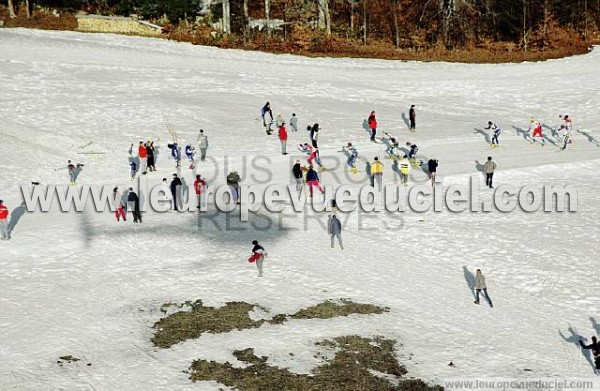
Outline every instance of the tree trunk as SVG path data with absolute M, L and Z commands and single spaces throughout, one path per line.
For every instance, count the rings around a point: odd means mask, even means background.
M 31 18 L 30 4 L 29 0 L 25 0 L 26 14 L 26 18 L 29 19 Z
M 397 0 L 393 0 L 393 16 L 395 35 L 395 44 L 396 48 L 399 48 L 399 37 L 398 18 L 398 14 L 397 16 L 398 9 L 398 5 Z
M 367 4 L 368 0 L 363 0 L 363 44 L 366 45 L 367 43 Z
M 548 0 L 545 0 L 543 6 L 543 29 L 542 34 L 543 38 L 542 43 L 542 50 L 544 50 L 545 49 L 547 45 L 548 31 L 547 27 L 549 18 L 550 18 L 548 6 Z
M 271 30 L 270 13 L 270 0 L 264 0 L 265 10 L 265 19 L 267 27 L 267 33 L 270 37 L 271 34 Z
M 325 0 L 325 5 L 326 25 L 326 30 L 328 35 L 331 35 L 331 14 L 329 4 L 329 0 Z
M 317 9 L 318 13 L 317 26 L 319 30 L 325 29 L 325 24 L 326 26 L 325 19 L 326 19 L 325 12 L 325 8 L 324 4 L 325 0 L 317 0 Z
M 12 20 L 12 18 L 16 18 L 16 15 L 14 9 L 14 5 L 12 0 L 8 0 L 9 16 Z
M 523 51 L 527 52 L 528 46 L 528 34 L 529 36 L 527 29 L 527 0 L 522 0 L 523 8 Z
M 249 38 L 249 15 L 248 4 L 248 0 L 243 0 L 243 8 L 244 26 L 243 30 L 244 38 L 245 43 Z
M 355 4 L 354 0 L 350 0 L 351 5 L 350 22 L 350 37 L 353 38 L 354 38 L 354 24 Z
M 228 34 L 232 33 L 231 32 L 231 19 L 230 4 L 230 0 L 222 0 L 222 12 L 223 14 L 222 19 L 223 29 L 223 33 Z

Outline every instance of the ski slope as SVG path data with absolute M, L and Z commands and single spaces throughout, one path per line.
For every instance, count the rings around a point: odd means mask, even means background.
M 339 147 L 351 140 L 365 159 L 383 155 L 383 145 L 370 143 L 362 124 L 371 110 L 376 110 L 380 129 L 417 144 L 422 156 L 439 158 L 444 184 L 465 183 L 490 153 L 498 165 L 494 184 L 575 185 L 579 193 L 577 213 L 454 213 L 350 214 L 344 222 L 344 251 L 329 248 L 325 213 L 306 212 L 305 217 L 286 211 L 285 231 L 274 226 L 265 231 L 218 231 L 213 228 L 198 229 L 196 214 L 145 213 L 144 224 L 116 223 L 111 213 L 24 213 L 16 223 L 12 240 L 0 243 L 0 390 L 219 390 L 218 383 L 191 383 L 184 371 L 194 359 L 234 360 L 231 351 L 251 347 L 274 363 L 304 374 L 319 364 L 313 342 L 348 334 L 380 335 L 399 340 L 398 357 L 412 375 L 438 385 L 451 378 L 577 378 L 598 380 L 569 329 L 588 337 L 599 333 L 600 311 L 597 246 L 600 237 L 600 196 L 598 192 L 600 149 L 576 129 L 600 139 L 600 52 L 541 63 L 479 65 L 301 57 L 219 49 L 147 38 L 0 28 L 0 196 L 12 212 L 21 202 L 19 186 L 38 180 L 45 184 L 67 185 L 66 160 L 71 159 L 86 163 L 79 184 L 129 185 L 128 145 L 153 138 L 159 146 L 158 172 L 147 175 L 153 185 L 174 173 L 174 162 L 167 158 L 165 118 L 177 130 L 180 143 L 195 142 L 198 128 L 206 129 L 211 160 L 199 169 L 214 184 L 225 183 L 225 171 L 236 169 L 252 184 L 251 157 L 268 156 L 274 183 L 287 183 L 297 144 L 309 141 L 305 126 L 318 121 L 322 129 L 319 138 L 322 158 L 343 157 Z M 345 297 L 391 308 L 383 315 L 300 321 L 225 334 L 208 335 L 162 350 L 151 345 L 152 326 L 161 316 L 160 304 L 200 299 L 209 306 L 237 300 L 260 304 L 275 313 L 290 313 L 325 300 Z M 526 128 L 531 115 L 552 126 L 560 114 L 570 114 L 574 123 L 574 144 L 565 152 L 552 145 L 529 145 L 513 127 Z M 266 136 L 257 117 L 266 100 L 287 120 L 293 111 L 299 118 L 299 133 L 289 133 L 290 156 L 282 156 L 276 135 Z M 471 272 L 483 269 L 495 307 L 475 306 L 465 278 L 464 266 Z M 255 237 L 270 251 L 262 280 L 246 259 Z M 501 148 L 492 150 L 474 129 L 483 128 L 489 119 L 502 127 Z M 416 104 L 418 133 L 409 133 L 401 116 Z M 324 184 L 343 183 L 342 168 L 322 174 Z M 58 367 L 57 357 L 70 354 L 83 361 Z M 384 183 L 394 184 L 390 161 L 385 159 Z M 186 183 L 193 183 L 192 171 L 184 169 Z M 482 200 L 491 195 L 482 185 Z

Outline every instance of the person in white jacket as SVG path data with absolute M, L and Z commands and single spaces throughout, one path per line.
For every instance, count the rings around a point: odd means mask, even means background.
M 479 304 L 479 298 L 481 291 L 483 291 L 483 295 L 487 301 L 491 308 L 493 305 L 491 299 L 488 294 L 487 289 L 486 280 L 480 269 L 477 269 L 476 272 L 475 280 L 476 298 L 475 304 Z
M 163 178 L 160 187 L 161 192 L 164 193 L 165 196 L 167 200 L 171 206 L 168 211 L 171 212 L 171 211 L 174 206 L 174 202 L 173 198 L 169 184 L 167 180 L 167 178 Z
M 295 113 L 293 113 L 292 116 L 289 121 L 289 124 L 291 128 L 294 132 L 298 131 L 298 126 L 297 117 Z
M 207 150 L 208 146 L 208 139 L 206 135 L 204 134 L 204 130 L 200 129 L 198 136 L 198 147 L 200 151 L 200 160 L 203 161 L 205 160 Z

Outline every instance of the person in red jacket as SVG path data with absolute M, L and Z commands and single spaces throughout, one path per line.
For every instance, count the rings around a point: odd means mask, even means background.
M 121 193 L 118 192 L 118 187 L 113 188 L 113 194 L 114 202 L 115 204 L 119 203 L 115 211 L 115 216 L 117 221 L 119 222 L 121 217 L 125 222 L 126 220 L 125 209 L 125 204 Z
M 287 131 L 285 127 L 285 124 L 283 124 L 279 127 L 279 131 L 278 134 L 280 142 L 281 142 L 282 154 L 285 155 L 287 154 L 286 145 L 288 136 Z
M 368 118 L 368 125 L 371 131 L 371 141 L 375 141 L 375 139 L 377 128 L 377 123 L 375 113 L 375 111 L 372 111 Z
M 140 141 L 138 149 L 138 154 L 140 162 L 140 170 L 142 174 L 146 174 L 147 168 L 147 151 L 146 146 L 143 141 Z
M 3 204 L 3 200 L 0 200 L 0 232 L 1 238 L 2 240 L 6 240 L 10 239 L 10 234 L 8 228 L 8 221 L 9 211 L 7 207 Z
M 201 177 L 201 175 L 196 175 L 196 179 L 194 183 L 194 187 L 197 198 L 197 208 L 199 209 L 201 206 L 201 198 L 205 191 L 206 183 Z

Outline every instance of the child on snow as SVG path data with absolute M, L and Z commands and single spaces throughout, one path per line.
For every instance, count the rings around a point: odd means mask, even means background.
M 263 277 L 263 264 L 264 260 L 268 255 L 265 249 L 261 246 L 257 240 L 252 240 L 253 247 L 251 251 L 252 253 L 248 260 L 248 262 L 252 263 L 256 263 L 258 271 L 259 272 L 258 277 Z
M 542 131 L 542 127 L 541 123 L 534 118 L 532 117 L 530 120 L 530 124 L 527 133 L 527 135 L 531 137 L 532 143 L 536 142 L 535 137 L 539 137 L 541 142 L 541 145 L 544 146 L 545 144 L 544 136 Z
M 176 168 L 180 168 L 181 153 L 181 149 L 176 142 L 171 144 L 167 144 L 168 147 L 171 151 L 171 157 L 175 160 L 176 164 Z
M 438 160 L 431 158 L 428 162 L 428 175 L 429 179 L 431 182 L 432 186 L 434 185 L 438 164 Z
M 299 145 L 299 149 L 300 151 L 309 155 L 312 153 L 313 149 L 313 147 L 307 143 L 305 143 Z
M 3 204 L 3 200 L 0 200 L 0 230 L 1 240 L 9 240 L 10 238 L 10 234 L 8 226 L 8 221 L 9 211 L 7 207 Z
M 118 192 L 118 188 L 116 186 L 113 190 L 113 200 L 114 204 L 118 204 L 118 205 L 115 211 L 115 216 L 118 222 L 119 222 L 121 217 L 125 222 L 126 220 L 125 209 L 125 204 L 123 201 L 123 196 Z
M 185 148 L 185 153 L 190 163 L 190 164 L 189 168 L 192 169 L 194 168 L 195 152 L 195 148 L 192 146 L 188 144 Z
M 409 150 L 408 157 L 408 159 L 410 163 L 413 167 L 417 167 L 421 164 L 417 162 L 416 156 L 418 151 L 418 146 L 407 141 L 406 146 Z
M 318 167 L 322 167 L 319 150 L 318 148 L 314 148 L 314 149 L 309 156 L 307 160 L 308 164 L 311 165 L 313 164 L 313 160 L 320 166 Z
M 79 174 L 82 170 L 83 164 L 77 163 L 78 164 L 73 164 L 71 160 L 68 160 L 68 164 L 67 167 L 69 175 L 70 181 L 70 185 L 76 185 L 76 182 Z
M 385 138 L 387 140 L 391 143 L 390 144 L 386 151 L 387 154 L 390 158 L 397 157 L 399 148 L 399 143 L 397 139 L 389 133 L 388 132 L 384 132 Z
M 591 350 L 594 358 L 594 362 L 595 366 L 594 373 L 598 375 L 600 375 L 600 344 L 595 336 L 591 336 L 592 343 L 588 345 L 583 344 L 585 343 L 580 338 L 579 343 L 582 349 Z
M 375 111 L 372 111 L 369 116 L 367 122 L 368 120 L 368 125 L 371 132 L 371 135 L 370 140 L 375 142 L 375 138 L 377 130 L 377 122 L 375 114 Z
M 354 169 L 356 168 L 355 164 L 358 157 L 358 152 L 351 142 L 348 142 L 346 146 L 342 147 L 342 151 L 346 153 L 348 157 L 347 164 L 350 168 Z
M 138 151 L 138 156 L 140 164 L 140 169 L 142 172 L 142 174 L 146 174 L 147 166 L 147 154 L 145 142 L 141 141 L 139 142 Z
M 292 131 L 295 132 L 297 132 L 298 128 L 297 117 L 295 113 L 293 113 L 291 118 L 290 119 L 289 123 Z
M 269 123 L 272 123 L 273 121 L 273 116 L 271 108 L 270 103 L 267 101 L 261 110 L 261 116 L 263 121 L 263 125 L 265 128 L 267 127 L 266 116 L 268 114 L 270 118 Z
M 129 158 L 130 172 L 130 179 L 133 180 L 134 180 L 137 173 L 138 167 L 138 165 L 133 157 L 130 156 Z
M 407 186 L 409 172 L 410 170 L 410 162 L 407 155 L 404 155 L 399 164 L 400 166 L 400 180 L 401 184 Z
M 278 135 L 281 145 L 282 155 L 287 155 L 287 149 L 286 147 L 288 135 L 284 123 L 279 127 Z
M 316 171 L 315 172 L 312 165 L 310 165 L 307 172 L 306 177 L 307 184 L 309 188 L 309 196 L 312 197 L 313 195 L 313 187 L 317 187 L 318 191 L 319 190 L 323 195 L 324 191 L 322 188 L 319 183 L 319 177 Z
M 230 173 L 229 173 L 226 179 L 226 183 L 230 188 L 232 192 L 233 201 L 236 203 L 238 202 L 240 194 L 240 187 L 239 183 L 241 180 L 241 178 L 237 172 L 238 171 L 234 171 Z
M 205 180 L 200 177 L 202 176 L 198 174 L 194 183 L 194 188 L 197 198 L 197 208 L 199 209 L 201 206 L 202 197 L 205 191 L 206 184 Z
M 301 191 L 304 185 L 304 167 L 301 165 L 300 160 L 296 160 L 296 162 L 293 167 L 292 170 L 293 175 L 296 183 L 296 189 L 299 193 Z
M 488 130 L 492 130 L 493 134 L 491 141 L 492 147 L 497 147 L 499 144 L 499 140 L 498 138 L 501 133 L 501 129 L 494 123 L 492 121 L 488 121 L 488 126 L 484 129 Z

